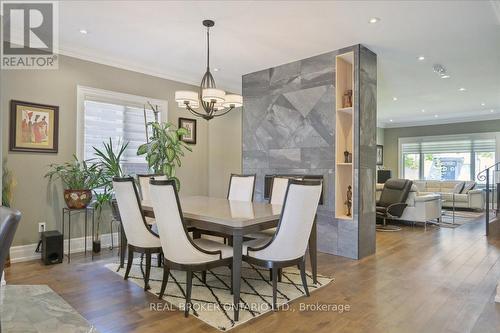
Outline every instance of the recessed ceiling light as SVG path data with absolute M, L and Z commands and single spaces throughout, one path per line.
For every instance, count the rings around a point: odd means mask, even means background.
M 388 120 L 391 122 L 393 122 L 393 119 Z
M 460 89 L 459 87 L 459 91 L 463 92 L 466 91 L 466 88 L 461 87 Z
M 399 99 L 396 97 L 391 98 L 394 100 L 392 101 L 397 101 Z
M 377 17 L 372 17 L 369 19 L 369 23 L 373 24 L 378 23 L 381 19 Z
M 420 62 L 421 61 L 425 60 L 425 57 L 424 56 L 420 56 L 417 58 Z
M 445 74 L 440 77 L 443 79 L 447 79 L 451 77 L 450 75 Z
M 494 110 L 492 109 L 489 111 L 492 113 L 494 113 Z
M 80 33 L 85 35 L 89 33 L 88 32 L 86 29 L 80 29 L 79 31 Z
M 438 115 L 434 115 L 435 119 L 436 118 L 440 117 Z
M 486 105 L 483 101 L 481 104 L 481 106 L 485 106 Z
M 219 70 L 219 68 L 214 68 L 214 72 L 218 72 Z
M 425 109 L 423 109 L 420 111 L 424 113 L 425 111 Z

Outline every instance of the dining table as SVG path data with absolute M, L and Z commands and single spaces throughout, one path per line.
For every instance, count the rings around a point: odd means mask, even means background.
M 205 231 L 219 235 L 223 235 L 230 239 L 233 249 L 232 267 L 233 271 L 233 300 L 235 308 L 234 315 L 234 321 L 238 320 L 240 304 L 240 288 L 243 240 L 246 240 L 246 235 L 278 226 L 283 205 L 277 205 L 268 203 L 239 201 L 206 196 L 181 196 L 180 201 L 185 225 L 195 230 L 194 234 Z M 317 239 L 316 220 L 315 218 L 309 239 L 309 251 L 313 282 L 317 283 Z M 154 218 L 154 210 L 150 201 L 142 201 L 142 209 L 145 216 Z

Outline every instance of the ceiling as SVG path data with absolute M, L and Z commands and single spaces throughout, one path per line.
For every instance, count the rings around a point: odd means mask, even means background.
M 60 3 L 60 53 L 198 85 L 205 68 L 205 31 L 200 21 L 209 18 L 217 21 L 211 35 L 211 67 L 220 69 L 214 75 L 219 88 L 237 92 L 241 91 L 241 75 L 359 43 L 363 44 L 378 54 L 378 120 L 381 127 L 389 127 L 500 118 L 500 1 L 489 1 L 231 1 L 66 1 Z M 452 77 L 443 80 L 431 69 L 434 63 L 442 64 Z M 367 23 L 372 16 L 381 20 L 374 24 Z M 425 61 L 416 60 L 419 55 L 425 56 Z M 85 35 L 80 33 L 81 28 L 89 32 Z

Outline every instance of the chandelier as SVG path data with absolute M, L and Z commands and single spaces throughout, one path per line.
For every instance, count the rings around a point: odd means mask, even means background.
M 216 88 L 216 83 L 210 71 L 210 28 L 214 26 L 215 22 L 212 20 L 204 20 L 203 24 L 207 29 L 207 66 L 206 71 L 201 81 L 199 92 L 191 91 L 175 91 L 175 99 L 179 107 L 188 109 L 193 115 L 203 118 L 207 120 L 224 115 L 229 112 L 234 108 L 242 106 L 242 96 L 234 94 L 226 94 L 225 91 Z M 201 104 L 203 111 L 196 111 Z M 201 95 L 201 99 L 199 98 L 199 94 Z

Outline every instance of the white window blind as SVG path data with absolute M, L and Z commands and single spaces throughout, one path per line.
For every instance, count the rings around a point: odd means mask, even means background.
M 494 138 L 490 139 L 459 139 L 451 141 L 429 141 L 431 142 L 415 140 L 415 142 L 401 143 L 401 152 L 404 154 L 416 154 L 420 153 L 427 154 L 445 153 L 466 152 L 494 152 L 496 148 L 496 142 Z
M 108 142 L 111 137 L 114 146 L 118 146 L 119 142 L 129 142 L 128 146 L 123 155 L 123 169 L 126 174 L 148 173 L 148 169 L 144 156 L 136 156 L 137 148 L 142 144 L 146 142 L 146 135 L 143 108 L 135 105 L 130 105 L 125 102 L 104 102 L 87 98 L 84 102 L 84 155 L 84 159 L 91 159 L 96 157 L 93 147 L 103 148 L 102 143 Z M 148 122 L 155 120 L 152 112 L 146 112 L 146 118 Z

